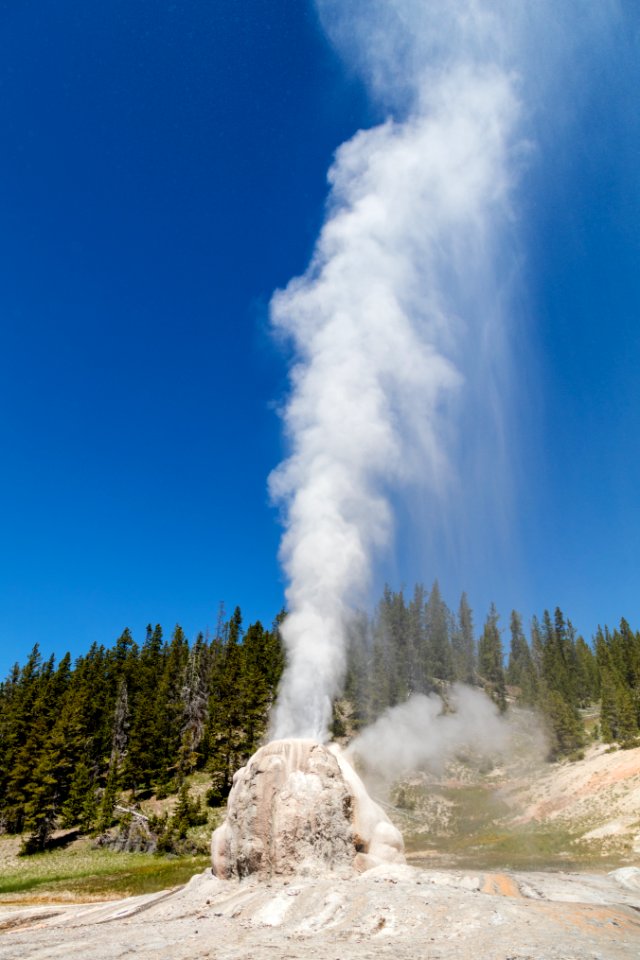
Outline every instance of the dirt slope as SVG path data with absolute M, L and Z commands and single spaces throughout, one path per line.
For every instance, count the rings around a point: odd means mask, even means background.
M 515 785 L 509 793 L 510 801 L 522 810 L 516 822 L 561 822 L 566 824 L 586 842 L 599 842 L 603 850 L 640 854 L 640 748 L 629 750 L 613 750 L 604 745 L 596 745 L 590 748 L 583 760 L 554 765 L 525 785 Z

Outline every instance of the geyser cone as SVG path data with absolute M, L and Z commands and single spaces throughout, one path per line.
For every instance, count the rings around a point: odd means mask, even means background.
M 361 871 L 385 862 L 404 862 L 402 836 L 385 814 L 369 796 L 361 780 L 335 745 L 327 746 L 312 740 L 288 739 L 274 741 L 259 749 L 245 766 L 236 773 L 229 798 L 227 819 L 214 833 L 212 839 L 212 861 L 214 873 L 221 878 L 245 877 L 254 873 L 266 875 L 315 874 L 333 870 L 348 872 L 354 869 Z

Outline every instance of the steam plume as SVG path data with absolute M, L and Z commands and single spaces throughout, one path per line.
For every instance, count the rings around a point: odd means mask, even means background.
M 337 691 L 344 671 L 345 625 L 351 605 L 362 599 L 370 581 L 373 558 L 390 542 L 393 532 L 391 492 L 417 483 L 443 511 L 455 498 L 463 447 L 456 429 L 480 408 L 495 414 L 495 361 L 501 358 L 503 237 L 510 221 L 510 196 L 517 154 L 518 99 L 514 75 L 484 48 L 496 15 L 475 0 L 450 4 L 374 2 L 366 10 L 374 15 L 366 28 L 357 15 L 363 5 L 320 3 L 324 20 L 339 37 L 346 10 L 352 14 L 351 35 L 361 42 L 353 56 L 362 61 L 373 88 L 401 116 L 358 134 L 338 149 L 330 174 L 329 211 L 307 271 L 272 298 L 273 327 L 292 338 L 296 356 L 284 419 L 292 453 L 269 478 L 272 496 L 284 506 L 285 524 L 280 556 L 288 579 L 288 615 L 283 630 L 289 658 L 276 709 L 273 736 L 326 738 L 331 696 Z M 433 22 L 434 11 L 443 17 L 444 29 L 426 49 L 413 43 Z
M 405 703 L 389 709 L 374 723 L 353 740 L 348 749 L 349 756 L 356 756 L 363 762 L 368 776 L 391 782 L 405 774 L 426 767 L 439 768 L 452 756 L 463 748 L 470 748 L 477 754 L 501 753 L 509 746 L 514 732 L 493 702 L 480 690 L 457 684 L 452 687 L 448 698 L 449 706 L 454 712 L 443 713 L 443 702 L 438 695 L 415 695 Z

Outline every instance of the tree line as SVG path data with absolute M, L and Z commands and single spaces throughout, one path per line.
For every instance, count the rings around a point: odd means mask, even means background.
M 586 744 L 582 710 L 601 701 L 600 735 L 605 742 L 619 741 L 624 745 L 636 745 L 640 730 L 640 632 L 633 632 L 624 618 L 618 629 L 598 628 L 593 647 L 581 637 L 559 607 L 531 620 L 528 640 L 519 613 L 511 612 L 508 631 L 502 628 L 496 607 L 492 604 L 477 639 L 472 612 L 464 592 L 455 613 L 445 603 L 436 580 L 429 592 L 418 583 L 410 596 L 386 587 L 373 617 L 360 613 L 350 624 L 348 662 L 343 698 L 350 708 L 349 723 L 357 728 L 371 722 L 385 709 L 406 700 L 412 693 L 442 692 L 444 686 L 455 681 L 483 687 L 503 711 L 511 701 L 541 712 L 548 732 L 550 760 L 577 752 Z M 339 701 L 334 710 L 334 734 L 339 735 L 345 731 L 345 718 Z
M 22 667 L 17 663 L 0 687 L 0 831 L 28 834 L 27 850 L 43 849 L 56 827 L 76 827 L 84 831 L 104 832 L 114 821 L 114 809 L 124 791 L 129 801 L 179 792 L 183 820 L 193 814 L 185 783 L 194 771 L 206 771 L 211 783 L 207 801 L 214 806 L 225 802 L 234 772 L 248 760 L 265 736 L 285 659 L 279 629 L 284 613 L 266 630 L 259 621 L 244 628 L 239 607 L 227 619 L 222 611 L 213 638 L 201 634 L 190 644 L 179 625 L 167 639 L 160 626 L 149 627 L 140 646 L 126 629 L 111 648 L 95 644 L 72 664 L 70 655 L 44 660 L 37 644 Z M 464 593 L 455 613 L 445 604 L 436 581 L 429 592 L 417 584 L 409 598 L 387 586 L 373 616 L 358 613 L 350 623 L 347 666 L 343 690 L 334 703 L 333 735 L 344 736 L 415 693 L 439 691 L 455 680 L 483 687 L 503 711 L 512 701 L 540 710 L 548 727 L 551 758 L 572 754 L 586 743 L 581 710 L 601 702 L 600 733 L 604 741 L 636 744 L 640 725 L 640 638 L 623 619 L 618 630 L 598 629 L 593 646 L 580 637 L 559 608 L 532 620 L 527 639 L 519 613 L 510 614 L 507 646 L 497 610 L 492 606 L 477 637 L 473 615 Z
M 56 664 L 53 657 L 43 660 L 37 644 L 22 668 L 17 663 L 0 689 L 0 829 L 10 833 L 28 832 L 27 850 L 43 850 L 56 826 L 103 831 L 113 823 L 115 802 L 124 790 L 134 798 L 178 792 L 191 772 L 206 769 L 211 776 L 210 804 L 221 803 L 228 794 L 234 772 L 249 758 L 263 739 L 284 661 L 277 621 L 269 631 L 258 621 L 244 630 L 239 607 L 228 620 L 221 616 L 213 639 L 200 634 L 191 645 L 179 625 L 168 641 L 159 626 L 149 628 L 140 647 L 127 628 L 110 649 L 95 644 L 72 665 L 69 653 Z

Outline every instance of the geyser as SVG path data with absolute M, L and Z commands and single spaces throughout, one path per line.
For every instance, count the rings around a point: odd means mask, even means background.
M 333 871 L 342 873 L 361 872 L 385 862 L 404 863 L 402 836 L 383 811 L 369 796 L 362 782 L 336 745 L 327 746 L 310 739 L 286 739 L 273 741 L 260 748 L 243 768 L 236 772 L 228 803 L 227 819 L 214 833 L 212 839 L 212 861 L 214 873 L 223 879 L 243 878 L 253 874 L 280 876 L 295 874 L 311 876 Z
M 327 738 L 332 698 L 339 694 L 345 668 L 347 631 L 352 609 L 366 603 L 376 562 L 387 555 L 395 534 L 394 505 L 397 495 L 416 497 L 429 528 L 430 551 L 451 542 L 449 522 L 466 517 L 464 476 L 475 476 L 469 517 L 478 517 L 484 498 L 491 504 L 507 473 L 502 441 L 509 356 L 505 307 L 514 269 L 511 197 L 521 154 L 519 85 L 515 74 L 495 54 L 501 20 L 494 24 L 493 4 L 467 0 L 450 1 L 404 0 L 320 2 L 326 26 L 343 27 L 375 75 L 393 61 L 393 90 L 402 102 L 382 124 L 358 132 L 338 149 L 329 174 L 330 192 L 326 217 L 307 270 L 272 297 L 271 318 L 274 329 L 292 345 L 291 389 L 282 413 L 288 441 L 288 455 L 270 477 L 270 493 L 283 510 L 284 532 L 279 553 L 286 577 L 287 616 L 281 627 L 288 658 L 273 719 L 273 737 Z M 425 32 L 439 36 L 451 20 L 450 5 L 461 28 L 434 50 L 418 41 Z M 494 502 L 501 516 L 504 496 Z

